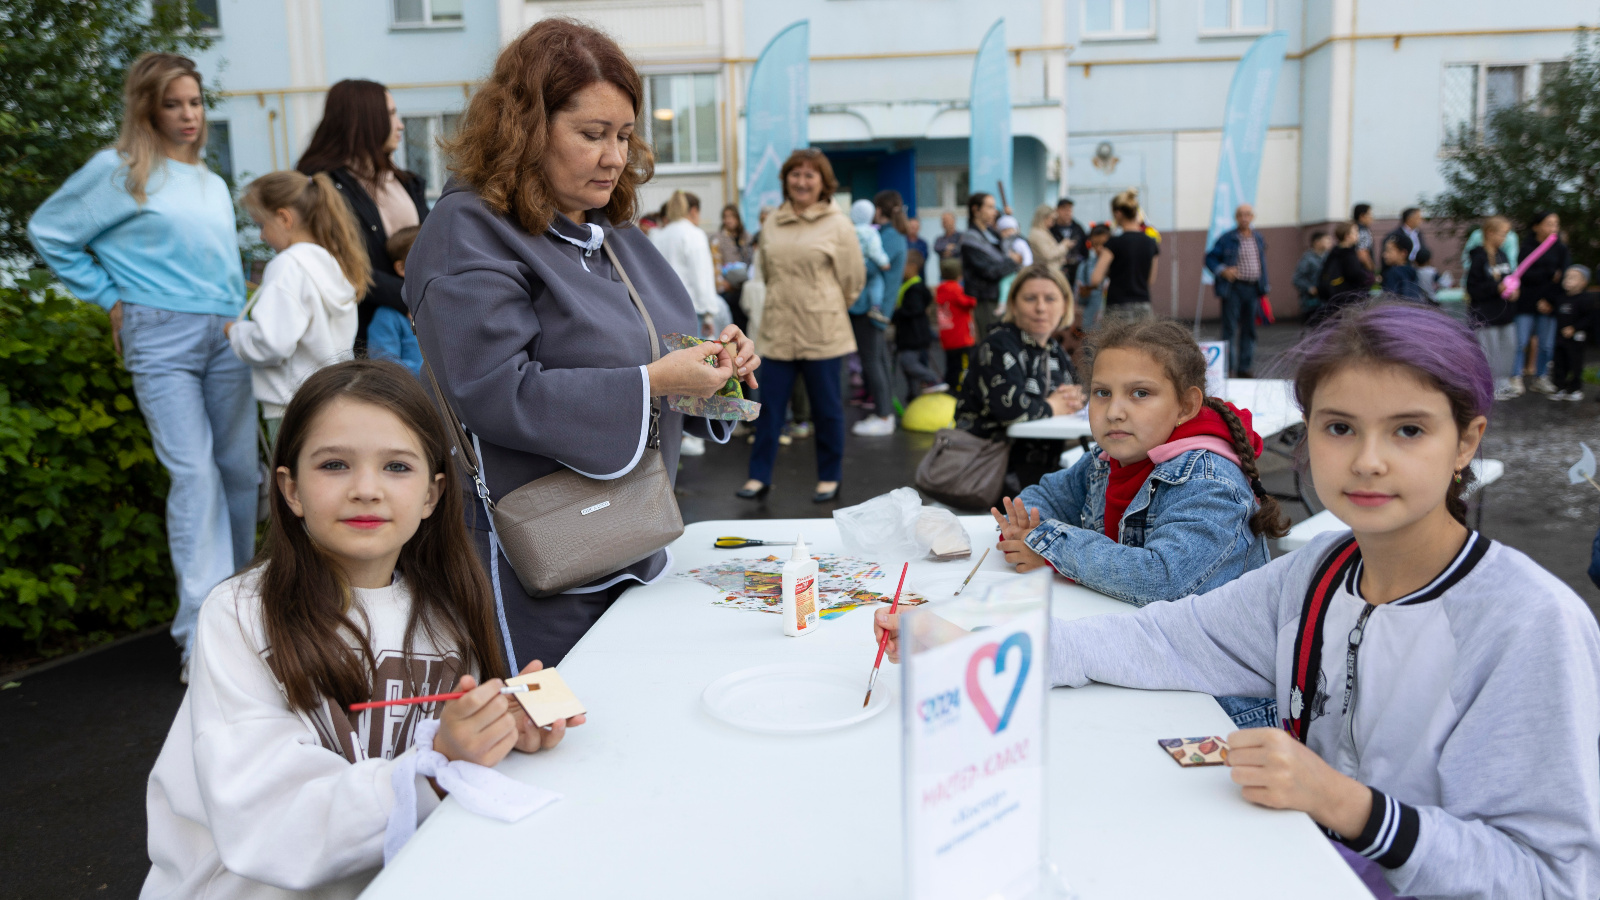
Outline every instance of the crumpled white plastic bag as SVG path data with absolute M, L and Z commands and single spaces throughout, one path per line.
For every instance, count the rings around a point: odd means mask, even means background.
M 920 496 L 914 488 L 903 487 L 854 506 L 836 510 L 833 514 L 846 552 L 874 559 L 915 560 L 932 553 L 943 560 L 971 554 L 970 539 L 953 513 L 945 508 L 923 507 Z

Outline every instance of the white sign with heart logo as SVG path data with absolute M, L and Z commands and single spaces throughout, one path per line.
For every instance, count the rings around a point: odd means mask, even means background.
M 912 900 L 969 900 L 973 898 L 1021 898 L 1037 891 L 1044 870 L 1045 802 L 1044 707 L 1048 673 L 1048 574 L 1004 583 L 982 599 L 964 598 L 925 606 L 905 616 L 905 720 L 905 794 L 907 882 Z
M 1206 396 L 1226 397 L 1226 390 L 1228 374 L 1228 341 L 1201 341 L 1199 345 L 1204 355 L 1206 363 Z

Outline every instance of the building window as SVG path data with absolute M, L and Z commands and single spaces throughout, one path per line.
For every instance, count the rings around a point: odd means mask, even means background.
M 664 168 L 676 166 L 715 166 L 719 161 L 719 136 L 716 76 L 713 72 L 648 76 L 646 80 L 646 139 L 652 143 L 658 165 Z
M 192 0 L 191 5 L 195 16 L 199 21 L 201 29 L 205 31 L 220 31 L 219 0 Z
M 463 14 L 463 0 L 392 0 L 393 26 L 403 28 L 428 27 L 458 27 L 462 24 Z
M 1539 79 L 1547 72 L 1553 76 L 1564 63 L 1556 61 L 1536 66 L 1531 64 L 1483 64 L 1479 63 L 1449 64 L 1444 67 L 1441 89 L 1442 144 L 1448 145 L 1464 129 L 1474 132 L 1481 131 L 1494 113 L 1532 99 L 1537 95 Z
M 1201 35 L 1249 35 L 1265 33 L 1271 28 L 1271 0 L 1205 0 L 1202 9 Z
M 967 167 L 918 167 L 915 178 L 917 211 L 919 219 L 940 215 L 946 212 L 954 213 L 960 221 L 966 216 L 966 203 L 970 193 L 969 174 Z
M 1121 39 L 1154 37 L 1155 32 L 1152 0 L 1084 0 L 1082 32 L 1085 39 Z
M 205 149 L 205 159 L 208 166 L 225 180 L 231 187 L 234 183 L 234 175 L 229 123 L 224 120 L 213 120 L 208 123 L 208 131 Z
M 402 117 L 404 128 L 402 148 L 404 156 L 401 167 L 422 176 L 426 181 L 426 195 L 430 200 L 438 197 L 448 176 L 448 162 L 439 146 L 440 140 L 454 135 L 461 117 L 459 113 L 443 113 L 445 114 L 406 116 Z

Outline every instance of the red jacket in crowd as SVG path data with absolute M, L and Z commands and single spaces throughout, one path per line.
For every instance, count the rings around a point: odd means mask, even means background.
M 971 310 L 976 306 L 976 300 L 964 292 L 959 281 L 947 280 L 938 285 L 936 295 L 941 346 L 947 350 L 961 349 L 975 345 Z

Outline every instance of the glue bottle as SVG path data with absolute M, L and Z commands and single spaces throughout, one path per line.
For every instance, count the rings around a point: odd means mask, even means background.
M 781 609 L 785 636 L 801 636 L 815 631 L 820 621 L 820 604 L 817 584 L 818 564 L 810 555 L 802 537 L 797 537 L 796 545 L 791 558 L 782 569 L 782 594 Z

